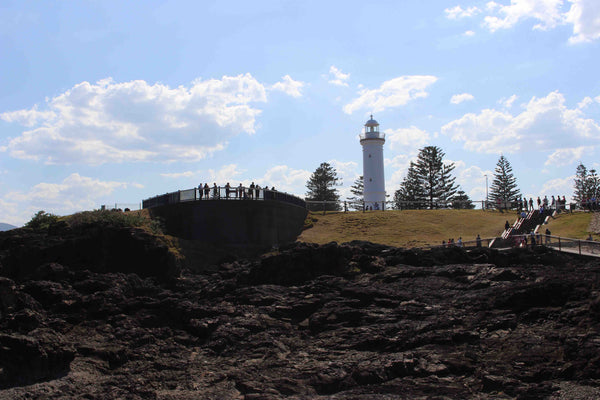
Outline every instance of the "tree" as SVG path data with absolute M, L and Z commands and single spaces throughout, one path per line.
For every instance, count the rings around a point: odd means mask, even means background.
M 462 190 L 458 190 L 456 194 L 452 199 L 452 208 L 455 209 L 471 209 L 475 208 L 475 206 L 472 202 L 468 195 Z
M 575 190 L 574 197 L 574 201 L 581 204 L 585 200 L 588 198 L 587 193 L 587 188 L 588 172 L 586 167 L 581 163 L 576 167 L 576 174 L 574 182 Z
M 595 169 L 589 170 L 581 163 L 577 166 L 575 180 L 574 179 L 575 186 L 574 201 L 582 205 L 586 204 L 589 199 L 594 198 L 598 199 L 600 195 L 600 180 Z
M 351 209 L 356 210 L 362 210 L 364 197 L 363 195 L 364 189 L 364 183 L 363 176 L 356 179 L 350 189 L 351 193 L 355 196 L 348 198 L 349 204 Z
M 55 215 L 50 213 L 46 213 L 46 212 L 42 210 L 37 212 L 32 218 L 32 219 L 25 224 L 24 227 L 29 228 L 35 230 L 47 230 L 50 226 L 54 224 L 58 221 L 59 217 Z
M 501 154 L 496 166 L 494 176 L 490 189 L 490 197 L 493 202 L 502 204 L 504 208 L 508 208 L 511 203 L 516 202 L 520 195 L 519 189 L 517 188 L 516 179 L 513 174 L 511 165 L 505 157 Z
M 316 169 L 307 182 L 307 200 L 311 201 L 332 202 L 325 204 L 325 210 L 340 210 L 339 200 L 339 196 L 337 192 L 336 186 L 338 179 L 336 170 L 329 164 L 324 162 Z M 323 205 L 316 205 L 310 209 L 317 210 L 323 210 Z
M 454 167 L 454 163 L 446 164 L 443 163 L 444 152 L 438 146 L 427 146 L 420 150 L 415 166 L 417 174 L 421 181 L 421 185 L 423 190 L 428 208 L 436 208 L 441 205 L 446 206 L 448 201 L 456 193 L 457 187 L 454 182 L 456 180 L 450 175 Z
M 425 196 L 422 183 L 416 169 L 416 164 L 411 161 L 407 174 L 402 183 L 399 189 L 395 191 L 394 198 L 394 207 L 397 209 L 421 209 Z

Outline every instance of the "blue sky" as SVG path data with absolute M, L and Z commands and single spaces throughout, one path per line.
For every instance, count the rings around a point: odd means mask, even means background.
M 343 179 L 342 199 L 362 170 L 362 155 L 358 135 L 371 112 L 388 138 L 384 148 L 386 191 L 393 195 L 420 147 L 439 145 L 455 165 L 456 180 L 474 201 L 485 198 L 485 173 L 491 178 L 501 153 L 510 161 L 521 190 L 526 196 L 572 195 L 574 170 L 580 161 L 589 168 L 600 169 L 600 4 L 597 0 L 401 1 L 310 1 L 46 2 L 3 1 L 0 8 L 0 221 L 21 226 L 39 209 L 61 215 L 98 208 L 103 204 L 138 204 L 142 199 L 206 182 L 267 185 L 304 196 L 306 180 L 322 161 L 331 162 Z

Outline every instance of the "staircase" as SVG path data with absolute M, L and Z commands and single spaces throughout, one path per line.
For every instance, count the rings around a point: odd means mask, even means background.
M 502 233 L 501 237 L 494 240 L 490 243 L 490 247 L 498 248 L 511 247 L 515 244 L 515 236 L 525 235 L 531 232 L 537 233 L 539 226 L 545 223 L 547 219 L 553 215 L 554 210 L 547 209 L 542 212 L 538 210 L 532 210 L 527 213 L 525 217 L 519 217 L 512 226 L 507 229 Z

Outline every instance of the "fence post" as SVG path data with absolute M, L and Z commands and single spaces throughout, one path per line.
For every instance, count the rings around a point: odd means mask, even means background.
M 580 256 L 581 254 L 581 240 L 578 240 L 579 254 Z
M 559 246 L 559 251 L 561 251 L 561 237 L 559 237 L 559 242 L 558 240 Z

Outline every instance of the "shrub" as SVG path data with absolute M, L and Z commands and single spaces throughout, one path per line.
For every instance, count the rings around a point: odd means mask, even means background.
M 47 230 L 49 227 L 57 222 L 59 217 L 55 215 L 50 213 L 46 213 L 45 211 L 41 210 L 36 213 L 29 222 L 25 223 L 25 227 L 36 230 Z

